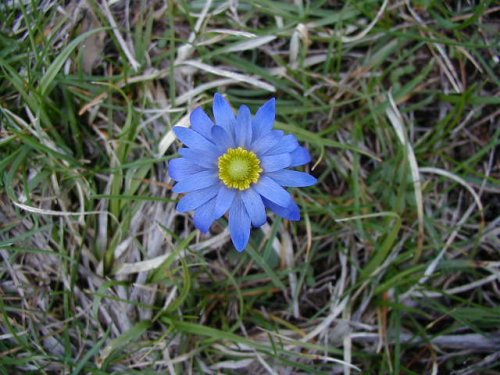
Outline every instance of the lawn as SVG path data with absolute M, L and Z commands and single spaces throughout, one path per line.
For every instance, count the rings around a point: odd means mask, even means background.
M 386 374 L 500 374 L 500 170 L 498 160 L 500 137 L 500 7 L 496 1 L 378 0 L 327 1 L 215 0 L 2 0 L 0 10 L 0 374 Z M 289 221 L 268 210 L 266 224 L 252 230 L 247 248 L 239 253 L 231 241 L 228 215 L 219 218 L 206 234 L 196 228 L 192 213 L 175 209 L 183 194 L 178 194 L 168 166 L 183 146 L 172 129 L 176 126 L 190 127 L 190 114 L 200 106 L 211 117 L 215 93 L 223 95 L 235 110 L 246 104 L 253 114 L 272 98 L 276 98 L 276 129 L 292 134 L 310 151 L 311 162 L 296 169 L 313 175 L 319 182 L 309 187 L 288 189 L 300 208 L 301 220 Z

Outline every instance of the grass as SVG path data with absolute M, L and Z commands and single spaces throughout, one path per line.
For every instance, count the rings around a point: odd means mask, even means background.
M 498 7 L 493 1 L 470 2 L 294 1 L 87 1 L 5 1 L 0 8 L 0 374 L 64 374 L 249 373 L 262 374 L 498 374 L 500 370 L 499 214 L 499 172 L 496 152 L 499 144 Z M 238 254 L 230 244 L 226 219 L 222 219 L 204 236 L 193 227 L 191 216 L 177 213 L 166 165 L 180 146 L 170 129 L 177 124 L 187 124 L 191 110 L 200 105 L 209 110 L 214 92 L 224 92 L 235 107 L 245 103 L 255 110 L 273 95 L 278 103 L 277 127 L 295 135 L 310 149 L 314 160 L 306 169 L 320 180 L 316 187 L 292 191 L 302 210 L 303 220 L 293 224 L 270 214 L 267 225 L 253 231 L 248 251 Z

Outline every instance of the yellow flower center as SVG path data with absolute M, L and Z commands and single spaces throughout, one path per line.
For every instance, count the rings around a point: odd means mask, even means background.
M 218 158 L 219 177 L 221 180 L 227 187 L 241 190 L 245 190 L 249 188 L 251 184 L 256 183 L 259 179 L 261 172 L 263 171 L 260 165 L 260 161 L 255 153 L 240 147 L 233 149 L 228 149 L 226 153 Z

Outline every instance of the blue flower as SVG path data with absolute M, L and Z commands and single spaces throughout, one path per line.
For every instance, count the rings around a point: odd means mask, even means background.
M 284 187 L 302 187 L 314 185 L 317 181 L 314 177 L 304 172 L 287 169 L 308 163 L 311 159 L 309 152 L 299 144 L 294 135 L 285 135 L 283 131 L 273 129 L 275 118 L 275 98 L 271 99 L 262 106 L 253 117 L 247 105 L 241 106 L 236 116 L 228 103 L 221 94 L 215 94 L 213 104 L 214 121 L 199 107 L 190 114 L 191 129 L 177 126 L 173 130 L 186 147 L 178 150 L 182 157 L 169 161 L 169 174 L 177 182 L 172 191 L 178 193 L 187 193 L 179 201 L 177 208 L 180 212 L 194 211 L 194 224 L 201 232 L 207 232 L 214 221 L 229 211 L 229 226 L 232 242 L 238 251 L 243 251 L 248 244 L 251 226 L 260 228 L 266 221 L 266 207 L 288 220 L 300 220 L 299 208 L 290 194 Z

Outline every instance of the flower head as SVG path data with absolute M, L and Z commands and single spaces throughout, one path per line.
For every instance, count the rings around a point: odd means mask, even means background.
M 178 126 L 174 127 L 175 135 L 188 147 L 178 150 L 182 157 L 169 161 L 169 174 L 177 183 L 172 190 L 177 193 L 187 193 L 179 201 L 177 209 L 182 212 L 194 210 L 194 222 L 196 227 L 203 232 L 207 232 L 214 221 L 229 211 L 229 228 L 233 243 L 238 251 L 243 251 L 248 244 L 251 226 L 260 227 L 267 221 L 266 208 L 289 220 L 300 220 L 299 209 L 290 193 L 283 187 L 303 187 L 315 184 L 317 180 L 307 173 L 288 169 L 308 163 L 311 159 L 309 152 L 299 144 L 294 135 L 285 135 L 283 131 L 273 129 L 275 118 L 275 98 L 261 106 L 253 118 L 248 106 L 241 106 L 236 116 L 228 103 L 221 94 L 215 94 L 213 105 L 214 122 L 200 107 L 191 112 L 191 129 Z

